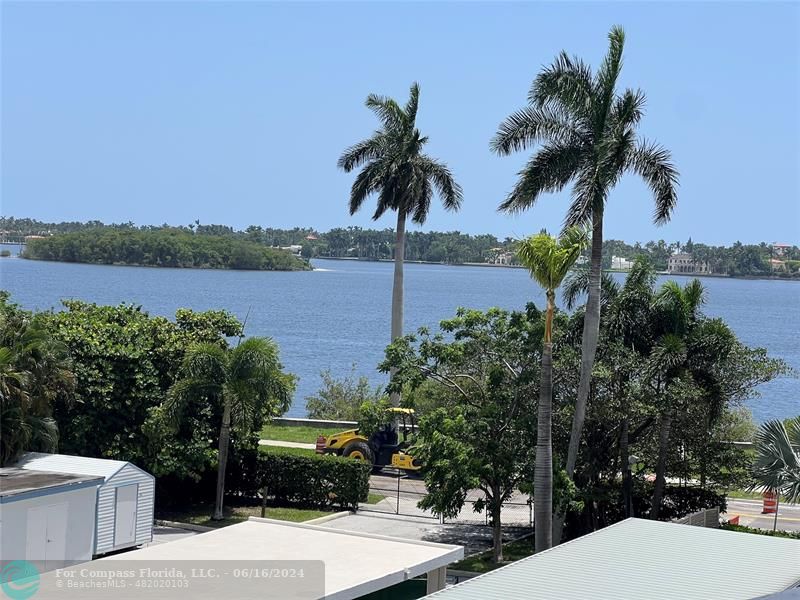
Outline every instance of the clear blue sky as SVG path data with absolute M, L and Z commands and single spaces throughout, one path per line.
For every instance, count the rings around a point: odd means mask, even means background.
M 650 100 L 640 132 L 670 148 L 681 174 L 679 205 L 671 224 L 657 229 L 650 223 L 651 203 L 645 186 L 630 176 L 613 191 L 606 214 L 606 237 L 631 241 L 658 238 L 726 243 L 736 240 L 800 242 L 800 5 L 796 3 L 399 3 L 113 2 L 59 3 L 2 1 L 2 214 L 53 221 L 94 219 L 152 224 L 222 223 L 237 226 L 370 226 L 370 207 L 351 219 L 345 209 L 352 177 L 335 170 L 341 149 L 371 133 L 376 121 L 362 103 L 370 91 L 404 99 L 412 80 L 421 83 L 420 129 L 430 137 L 429 152 L 449 164 L 466 192 L 463 210 L 455 215 L 434 208 L 424 228 L 520 236 L 542 228 L 559 229 L 568 195 L 545 197 L 532 211 L 514 218 L 495 212 L 527 155 L 499 158 L 489 153 L 488 142 L 501 119 L 522 104 L 535 73 L 563 48 L 596 66 L 605 52 L 609 27 L 620 23 L 628 33 L 622 84 L 644 88 Z M 385 216 L 376 226 L 392 227 L 393 219 Z

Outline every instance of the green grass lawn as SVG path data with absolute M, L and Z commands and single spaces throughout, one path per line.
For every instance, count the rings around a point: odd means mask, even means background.
M 529 537 L 510 543 L 504 544 L 503 549 L 504 561 L 501 563 L 492 563 L 492 550 L 463 559 L 455 563 L 451 564 L 448 568 L 455 570 L 459 570 L 480 573 L 484 573 L 493 570 L 511 562 L 516 561 L 534 554 L 533 537 Z
M 182 510 L 159 511 L 156 517 L 160 519 L 211 527 L 222 527 L 245 521 L 251 516 L 261 517 L 261 506 L 244 506 L 228 507 L 224 509 L 224 519 L 216 522 L 210 518 L 214 508 L 210 503 L 191 506 Z M 265 518 L 295 522 L 303 522 L 330 514 L 329 511 L 283 507 L 267 507 Z
M 261 430 L 261 439 L 277 440 L 304 443 L 315 443 L 318 435 L 322 435 L 326 436 L 338 433 L 345 429 L 341 427 L 333 428 L 302 426 L 291 426 L 268 424 Z
M 750 499 L 761 500 L 763 496 L 761 492 L 752 492 L 740 489 L 732 489 L 725 492 L 726 496 L 733 499 Z
M 280 446 L 259 446 L 259 451 L 264 453 L 300 456 L 318 456 L 314 449 L 279 447 Z

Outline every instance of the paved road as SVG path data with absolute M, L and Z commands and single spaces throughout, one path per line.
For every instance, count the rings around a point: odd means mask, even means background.
M 464 546 L 466 555 L 479 553 L 492 547 L 492 530 L 482 525 L 466 524 L 441 524 L 436 520 L 420 517 L 359 512 L 358 514 L 341 517 L 321 524 L 321 527 L 366 533 L 372 533 L 408 539 L 419 540 Z M 509 541 L 531 531 L 526 528 L 504 527 L 503 536 L 505 541 Z
M 391 469 L 384 469 L 381 473 L 373 475 L 370 479 L 370 492 L 385 498 L 374 505 L 362 505 L 361 510 L 368 512 L 381 512 L 385 514 L 399 514 L 407 516 L 422 517 L 439 521 L 430 511 L 425 511 L 417 507 L 417 503 L 427 494 L 424 482 L 415 476 L 396 475 Z M 504 526 L 509 526 L 529 528 L 532 521 L 532 512 L 527 495 L 515 494 L 503 507 L 501 517 Z M 486 525 L 487 519 L 485 511 L 480 513 L 474 512 L 472 502 L 483 497 L 483 492 L 474 490 L 467 495 L 467 502 L 456 518 L 445 520 L 450 523 Z
M 763 502 L 755 500 L 747 500 L 729 499 L 728 508 L 726 515 L 728 519 L 738 516 L 740 525 L 772 530 L 775 515 L 765 515 L 761 513 Z M 779 505 L 777 528 L 781 530 L 788 531 L 800 532 L 800 505 Z
M 425 493 L 425 486 L 422 480 L 413 476 L 399 476 L 388 469 L 372 476 L 370 480 L 371 492 L 382 495 L 386 498 L 373 508 L 388 513 L 397 512 L 397 498 L 399 485 L 400 509 L 401 513 L 424 516 L 429 514 L 416 508 L 416 503 Z M 741 525 L 772 530 L 774 515 L 761 515 L 762 501 L 729 499 L 727 518 L 739 516 Z M 800 532 L 800 504 L 779 506 L 777 525 L 779 530 Z M 514 503 L 504 509 L 503 521 L 512 524 L 524 524 L 528 519 L 527 496 L 520 494 L 511 500 Z M 459 520 L 478 522 L 484 519 L 483 515 L 474 514 L 468 505 L 459 516 Z M 469 497 L 473 499 L 480 497 L 480 492 L 475 491 Z

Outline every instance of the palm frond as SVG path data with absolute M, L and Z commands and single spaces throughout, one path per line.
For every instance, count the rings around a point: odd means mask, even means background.
M 198 344 L 191 347 L 185 355 L 180 368 L 180 377 L 200 382 L 224 381 L 228 360 L 225 349 L 215 344 Z
M 376 132 L 373 136 L 354 145 L 347 148 L 338 159 L 337 166 L 346 172 L 349 172 L 367 162 L 378 159 L 382 156 L 386 142 L 385 135 L 381 132 Z
M 427 177 L 421 177 L 419 183 L 419 189 L 415 194 L 415 202 L 413 206 L 412 217 L 412 221 L 417 224 L 422 225 L 425 221 L 429 212 L 433 195 L 433 190 L 430 181 Z
M 649 144 L 643 141 L 635 146 L 628 155 L 626 167 L 643 178 L 653 194 L 655 202 L 655 207 L 653 219 L 656 224 L 663 224 L 668 221 L 677 202 L 678 172 L 671 160 L 671 152 L 656 144 Z
M 592 169 L 584 169 L 577 172 L 571 195 L 572 199 L 564 220 L 564 228 L 577 226 L 582 227 L 589 226 L 596 212 L 603 210 L 608 191 L 608 187 L 599 180 L 596 171 Z
M 753 468 L 753 483 L 750 488 L 777 492 L 785 495 L 789 502 L 794 502 L 800 499 L 800 456 L 793 446 L 789 432 L 782 422 L 778 420 L 772 420 L 762 424 L 754 438 L 754 447 L 756 451 L 756 457 Z M 795 419 L 795 423 L 790 423 L 790 429 L 794 435 L 795 428 L 800 426 Z
M 687 350 L 685 342 L 679 335 L 671 334 L 666 334 L 660 338 L 658 342 L 653 349 L 650 357 L 651 367 L 652 371 L 665 373 L 681 367 L 685 363 L 687 355 Z
M 576 115 L 585 116 L 591 111 L 592 99 L 592 73 L 590 68 L 577 57 L 570 57 L 567 53 L 562 51 L 556 58 L 552 65 L 543 69 L 536 77 L 529 92 L 528 99 L 531 104 L 540 108 L 547 106 L 560 107 Z
M 517 245 L 517 255 L 521 264 L 527 268 L 532 278 L 544 289 L 549 292 L 557 289 L 587 244 L 587 236 L 585 231 L 578 228 L 572 228 L 565 231 L 559 239 L 552 237 L 544 230 L 538 234 L 519 241 Z
M 691 317 L 694 318 L 699 308 L 707 301 L 707 292 L 700 279 L 694 278 L 684 286 L 683 293 L 684 300 Z
M 586 268 L 572 270 L 566 278 L 562 286 L 562 298 L 568 310 L 572 310 L 577 307 L 579 299 L 588 295 L 590 279 L 590 270 Z M 601 274 L 601 306 L 605 306 L 615 298 L 620 293 L 620 288 L 619 284 L 610 273 L 603 271 Z
M 519 179 L 505 200 L 499 206 L 498 210 L 510 213 L 516 213 L 525 210 L 534 204 L 540 195 L 547 192 L 556 192 L 562 190 L 575 176 L 580 166 L 582 157 L 582 147 L 570 144 L 548 143 L 540 149 L 519 173 Z
M 594 82 L 595 108 L 595 133 L 601 136 L 604 131 L 610 115 L 613 101 L 614 101 L 616 84 L 622 67 L 622 60 L 625 38 L 624 30 L 618 26 L 614 26 L 609 33 L 609 49 L 598 71 Z
M 413 126 L 415 122 L 419 104 L 419 98 L 420 90 L 418 82 L 414 82 L 410 87 L 409 99 L 406 104 L 404 111 L 404 114 L 406 119 L 407 125 Z
M 365 201 L 371 194 L 380 190 L 385 176 L 385 165 L 381 160 L 376 160 L 366 165 L 358 174 L 351 188 L 349 204 L 349 211 L 351 215 L 358 211 Z
M 615 100 L 614 106 L 612 112 L 612 116 L 615 126 L 624 129 L 633 128 L 637 126 L 642 118 L 646 101 L 646 94 L 640 89 L 626 89 L 624 93 Z
M 426 179 L 431 179 L 443 205 L 446 210 L 455 211 L 460 208 L 463 197 L 463 191 L 460 185 L 455 181 L 454 177 L 449 168 L 445 164 L 435 160 L 423 154 L 419 161 Z
M 366 100 L 365 105 L 373 111 L 378 117 L 385 129 L 391 130 L 397 127 L 401 127 L 405 125 L 406 117 L 401 107 L 391 98 L 375 94 L 369 94 Z
M 491 150 L 500 155 L 508 155 L 514 152 L 524 150 L 537 143 L 548 141 L 564 144 L 576 143 L 581 134 L 562 112 L 550 106 L 536 107 L 529 106 L 514 112 L 501 123 L 495 136 L 490 143 Z

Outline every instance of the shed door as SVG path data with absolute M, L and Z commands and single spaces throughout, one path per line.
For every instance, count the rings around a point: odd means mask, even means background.
M 68 506 L 67 502 L 50 505 L 28 508 L 27 518 L 26 559 L 43 563 L 45 570 L 61 566 L 66 559 L 66 535 Z
M 138 484 L 132 484 L 123 486 L 116 488 L 116 501 L 115 534 L 114 543 L 115 547 L 127 544 L 131 544 L 135 541 L 136 535 L 137 502 L 138 494 Z

